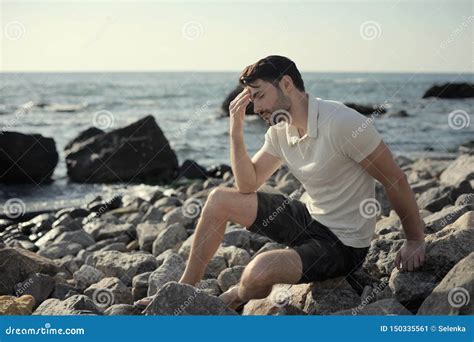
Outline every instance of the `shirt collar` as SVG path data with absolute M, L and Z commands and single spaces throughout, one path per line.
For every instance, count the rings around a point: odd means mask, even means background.
M 318 129 L 317 125 L 318 121 L 319 111 L 319 98 L 315 98 L 310 94 L 308 97 L 308 112 L 307 127 L 306 131 L 307 133 L 304 137 L 300 138 L 299 135 L 298 130 L 295 126 L 286 124 L 286 128 L 287 140 L 289 145 L 294 145 L 300 141 L 308 137 L 313 138 L 317 137 Z

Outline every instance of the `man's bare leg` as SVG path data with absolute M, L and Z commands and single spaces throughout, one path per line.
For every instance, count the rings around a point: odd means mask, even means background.
M 203 278 L 206 269 L 209 262 L 215 254 L 224 236 L 226 226 L 228 221 L 248 227 L 255 221 L 257 213 L 257 198 L 256 193 L 246 194 L 239 193 L 237 189 L 221 187 L 212 191 L 207 200 L 196 228 L 192 246 L 185 270 L 179 282 L 195 285 Z

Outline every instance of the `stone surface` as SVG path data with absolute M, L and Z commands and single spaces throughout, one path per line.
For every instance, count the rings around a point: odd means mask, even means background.
M 172 281 L 178 281 L 184 271 L 185 265 L 184 261 L 180 255 L 173 253 L 164 260 L 163 264 L 150 274 L 148 282 L 148 296 L 154 295 L 165 283 Z
M 27 279 L 22 282 L 15 285 L 15 293 L 17 296 L 26 295 L 30 295 L 34 297 L 35 301 L 34 309 L 50 296 L 55 287 L 55 280 L 50 276 L 41 273 L 37 273 L 27 278 Z
M 34 307 L 35 303 L 33 296 L 29 295 L 23 295 L 19 297 L 3 295 L 4 296 L 0 296 L 0 315 L 31 315 Z
M 90 297 L 94 302 L 97 306 L 103 309 L 107 308 L 115 304 L 133 304 L 133 298 L 131 290 L 119 279 L 115 277 L 107 277 L 92 285 L 87 288 L 84 292 L 84 294 Z
M 90 298 L 84 295 L 74 295 L 62 301 L 58 299 L 48 299 L 41 304 L 33 313 L 33 315 L 100 315 L 101 311 Z
M 157 256 L 159 255 L 168 249 L 173 248 L 177 244 L 186 240 L 188 236 L 187 232 L 185 228 L 182 224 L 178 223 L 174 223 L 164 228 L 157 236 L 153 244 L 152 251 L 153 249 L 153 255 Z
M 89 265 L 82 265 L 78 271 L 74 272 L 73 277 L 76 283 L 79 288 L 84 289 L 97 282 L 98 282 L 105 277 L 104 273 L 96 268 Z
M 223 270 L 219 275 L 217 279 L 220 288 L 222 292 L 226 291 L 231 287 L 238 283 L 245 267 L 246 266 L 233 266 L 235 267 L 228 268 Z
M 370 304 L 363 306 L 358 306 L 351 309 L 338 311 L 333 313 L 333 315 L 381 315 L 379 316 L 388 315 L 411 315 L 413 314 L 397 301 L 394 299 L 383 299 Z

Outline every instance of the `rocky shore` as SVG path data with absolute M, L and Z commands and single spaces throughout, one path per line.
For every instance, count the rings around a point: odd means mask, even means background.
M 285 247 L 264 237 L 251 233 L 241 226 L 228 223 L 223 242 L 208 267 L 203 281 L 195 287 L 177 283 L 189 254 L 195 226 L 207 197 L 216 186 L 234 186 L 234 178 L 229 170 L 173 188 L 151 186 L 139 193 L 129 192 L 109 198 L 98 198 L 84 205 L 38 215 L 24 222 L 1 219 L 0 226 L 0 314 L 43 315 L 279 315 L 355 315 L 474 314 L 474 308 L 470 296 L 474 290 L 474 277 L 472 271 L 474 263 L 474 156 L 470 149 L 462 149 L 456 160 L 438 160 L 422 159 L 414 161 L 400 155 L 396 160 L 405 172 L 415 194 L 426 226 L 427 244 L 425 265 L 417 272 L 401 272 L 394 268 L 395 255 L 403 242 L 404 236 L 398 216 L 391 209 L 382 187 L 377 183 L 376 230 L 363 267 L 349 277 L 298 285 L 278 284 L 268 298 L 248 302 L 240 313 L 229 309 L 217 296 L 237 283 L 246 264 L 260 252 Z M 302 190 L 301 183 L 283 166 L 262 186 L 262 190 L 290 195 Z M 134 301 L 153 294 L 158 295 L 145 310 L 133 305 Z

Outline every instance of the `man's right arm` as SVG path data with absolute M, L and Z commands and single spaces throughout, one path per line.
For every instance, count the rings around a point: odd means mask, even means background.
M 230 104 L 229 108 L 230 118 L 231 164 L 237 189 L 243 193 L 250 193 L 256 191 L 278 168 L 281 164 L 281 159 L 261 150 L 257 152 L 251 160 L 247 152 L 244 140 L 243 127 L 246 107 L 250 101 L 250 95 L 245 88 Z

